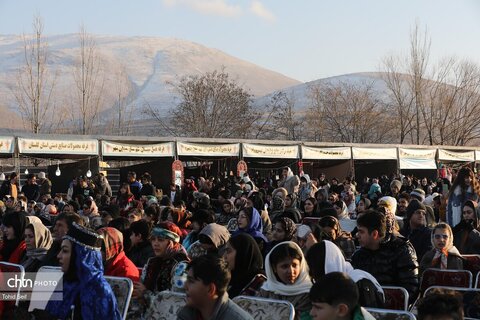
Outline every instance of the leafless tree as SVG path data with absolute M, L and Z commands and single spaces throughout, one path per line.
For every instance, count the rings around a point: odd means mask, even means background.
M 252 104 L 252 96 L 225 72 L 225 70 L 209 72 L 201 75 L 183 77 L 178 83 L 172 84 L 180 97 L 180 103 L 166 115 L 169 119 L 168 124 L 164 121 L 165 117 L 157 110 L 151 108 L 149 113 L 152 118 L 159 120 L 159 124 L 167 128 L 177 136 L 185 136 L 219 138 L 241 138 L 250 136 L 250 130 L 255 122 L 259 119 L 260 113 L 256 111 Z
M 94 38 L 88 33 L 82 24 L 79 33 L 79 54 L 77 63 L 75 64 L 73 74 L 76 87 L 76 104 L 72 104 L 72 112 L 73 120 L 78 126 L 78 130 L 80 134 L 89 134 L 96 123 L 102 99 L 105 80 L 103 76 L 103 71 L 101 67 L 101 63 Z
M 119 135 L 129 135 L 132 123 L 132 116 L 134 108 L 133 102 L 134 102 L 137 96 L 135 87 L 129 79 L 124 64 L 114 71 L 115 92 L 114 105 L 114 112 L 110 113 L 112 117 L 111 122 L 112 132 Z
M 257 131 L 256 138 L 276 139 L 287 140 L 300 140 L 303 131 L 302 118 L 295 110 L 295 100 L 293 97 L 289 96 L 283 91 L 278 91 L 273 94 L 264 109 L 265 109 L 264 115 L 259 123 Z
M 41 17 L 35 16 L 33 23 L 33 35 L 27 35 L 23 34 L 23 43 L 24 65 L 19 67 L 16 79 L 16 85 L 10 88 L 22 117 L 25 128 L 35 134 L 42 132 L 49 131 L 51 122 L 52 110 L 54 108 L 53 99 L 56 75 L 51 73 L 48 67 L 48 43 L 43 34 L 43 22 Z
M 317 100 L 312 101 L 309 110 L 309 116 L 316 118 L 316 122 L 324 128 L 324 137 L 327 141 L 340 142 L 363 143 L 386 143 L 391 142 L 391 136 L 392 132 L 390 124 L 391 120 L 384 107 L 373 88 L 374 88 L 374 83 L 366 83 L 354 84 L 343 82 L 337 84 L 327 83 L 311 87 L 312 92 L 309 96 Z

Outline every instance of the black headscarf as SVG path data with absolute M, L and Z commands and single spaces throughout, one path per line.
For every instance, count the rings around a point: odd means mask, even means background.
M 263 274 L 263 257 L 257 243 L 252 236 L 246 233 L 241 233 L 229 239 L 230 244 L 236 251 L 235 265 L 231 275 L 230 287 L 228 291 L 229 297 L 232 298 L 239 295 L 244 287 L 259 273 Z
M 4 243 L 1 254 L 3 261 L 8 261 L 11 255 L 18 246 L 24 239 L 24 232 L 27 224 L 27 220 L 26 215 L 22 212 L 14 212 L 5 214 L 2 220 L 2 224 L 7 227 L 13 227 L 15 234 L 15 239 L 7 240 L 5 234 L 3 239 Z

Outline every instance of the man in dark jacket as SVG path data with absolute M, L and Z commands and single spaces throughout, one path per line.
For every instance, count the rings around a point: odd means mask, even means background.
M 136 200 L 140 200 L 141 194 L 142 184 L 138 181 L 136 179 L 136 173 L 132 171 L 127 173 L 127 181 L 130 185 L 130 190 L 133 195 L 134 195 Z
M 415 250 L 410 242 L 406 239 L 400 236 L 396 236 L 392 234 L 386 236 L 386 218 L 381 212 L 370 210 L 356 220 L 358 229 L 357 236 L 361 248 L 356 251 L 352 257 L 352 264 L 355 269 L 360 269 L 368 272 L 374 276 L 382 286 L 399 286 L 404 288 L 408 291 L 410 298 L 410 303 L 416 300 L 418 289 L 418 264 Z
M 150 233 L 150 227 L 147 221 L 141 220 L 133 222 L 130 226 L 130 238 L 132 245 L 131 249 L 128 251 L 127 256 L 137 267 L 143 267 L 147 263 L 148 259 L 154 256 L 154 253 L 150 241 L 148 240 Z
M 431 229 L 427 227 L 426 214 L 426 208 L 424 204 L 414 198 L 409 204 L 407 208 L 406 215 L 404 222 L 404 226 L 401 230 L 400 233 L 411 242 L 416 252 L 418 261 L 422 261 L 421 260 L 424 254 L 428 251 L 432 249 L 431 238 Z
M 21 192 L 26 196 L 28 200 L 38 201 L 38 200 L 40 196 L 40 192 L 39 187 L 36 182 L 36 178 L 34 174 L 30 173 L 27 177 L 27 179 L 26 184 L 22 186 Z

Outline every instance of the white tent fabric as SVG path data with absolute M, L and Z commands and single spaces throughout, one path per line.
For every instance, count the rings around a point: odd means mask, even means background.
M 243 146 L 243 157 L 258 158 L 268 158 L 295 159 L 299 158 L 299 150 L 298 145 L 263 145 L 244 143 Z
M 353 157 L 354 160 L 397 160 L 397 148 L 366 148 L 352 147 Z
M 302 146 L 302 159 L 317 160 L 351 160 L 351 147 L 318 147 Z
M 441 161 L 448 161 L 469 162 L 474 162 L 475 160 L 475 152 L 473 151 L 468 151 L 462 152 L 458 151 L 454 151 L 443 149 L 439 149 L 438 152 L 438 159 Z
M 399 160 L 400 169 L 437 169 L 435 158 L 436 154 L 436 149 L 413 149 L 399 148 Z

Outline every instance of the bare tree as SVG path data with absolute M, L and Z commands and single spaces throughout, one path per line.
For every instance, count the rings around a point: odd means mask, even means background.
M 132 116 L 134 108 L 133 103 L 137 96 L 135 87 L 128 77 L 125 66 L 123 64 L 120 68 L 116 69 L 114 76 L 115 88 L 114 107 L 114 112 L 111 113 L 112 117 L 111 122 L 111 131 L 119 135 L 129 135 L 132 123 Z
M 88 34 L 84 26 L 82 25 L 79 32 L 79 44 L 80 44 L 78 61 L 75 65 L 73 74 L 76 87 L 77 104 L 72 105 L 73 109 L 72 112 L 73 120 L 78 126 L 79 133 L 84 134 L 91 133 L 92 128 L 96 123 L 99 112 L 99 108 L 102 100 L 104 85 L 105 81 L 101 67 L 100 58 L 97 52 L 96 44 L 92 36 Z
M 309 116 L 315 118 L 315 122 L 324 129 L 323 136 L 327 141 L 359 143 L 387 143 L 392 141 L 391 119 L 387 113 L 384 106 L 373 89 L 374 83 L 351 84 L 349 83 L 341 82 L 337 84 L 328 83 L 310 87 L 311 92 L 310 96 L 312 100 L 309 109 Z
M 52 76 L 48 67 L 48 44 L 43 35 L 43 22 L 41 17 L 35 16 L 33 23 L 33 35 L 27 35 L 23 34 L 23 46 L 24 60 L 25 64 L 18 69 L 15 87 L 10 88 L 15 98 L 16 103 L 23 119 L 24 127 L 36 135 L 41 132 L 48 131 L 49 126 L 52 122 L 50 118 L 53 107 L 52 97 L 55 87 L 55 75 Z
M 157 110 L 151 108 L 149 113 L 152 118 L 159 120 L 160 124 L 178 136 L 185 136 L 219 138 L 238 138 L 251 136 L 250 131 L 254 123 L 259 119 L 260 115 L 252 105 L 252 96 L 244 89 L 223 70 L 204 73 L 199 76 L 185 76 L 176 84 L 172 84 L 180 96 L 181 102 L 166 115 L 169 119 L 168 124 L 164 121 L 165 117 Z
M 278 139 L 287 140 L 300 140 L 303 130 L 302 119 L 299 114 L 295 111 L 295 100 L 293 97 L 289 97 L 284 91 L 279 91 L 274 93 L 265 107 L 265 111 L 257 130 L 256 138 Z

